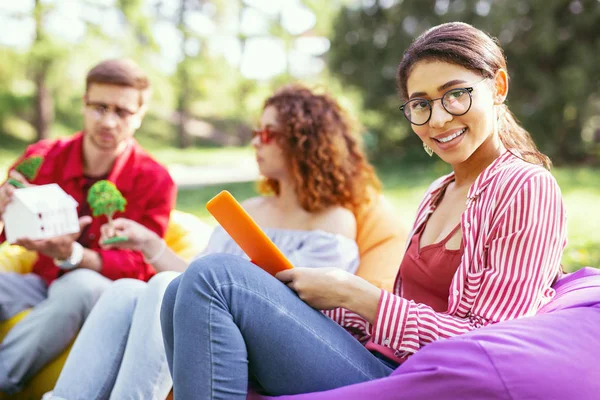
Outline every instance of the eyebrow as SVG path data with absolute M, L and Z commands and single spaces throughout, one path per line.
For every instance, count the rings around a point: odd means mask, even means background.
M 438 91 L 442 91 L 450 87 L 457 85 L 457 84 L 466 83 L 466 81 L 457 79 L 445 83 L 437 88 Z M 409 96 L 409 100 L 415 97 L 422 97 L 427 95 L 427 93 L 423 92 L 414 92 Z
M 87 104 L 90 105 L 98 106 L 102 106 L 107 108 L 114 107 L 116 112 L 120 111 L 124 111 L 128 112 L 132 114 L 134 114 L 137 112 L 124 107 L 121 107 L 117 105 L 100 102 L 88 101 Z

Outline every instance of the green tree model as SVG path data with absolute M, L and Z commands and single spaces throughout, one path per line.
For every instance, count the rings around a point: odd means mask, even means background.
M 43 157 L 39 156 L 33 156 L 23 159 L 14 169 L 21 174 L 29 181 L 34 180 L 41 165 L 43 161 Z M 23 188 L 24 186 L 22 183 L 14 179 L 10 178 L 8 180 L 9 183 L 18 188 Z
M 113 183 L 106 180 L 101 180 L 92 185 L 88 193 L 87 200 L 92 211 L 92 216 L 97 217 L 103 215 L 107 217 L 110 226 L 113 227 L 113 215 L 118 211 L 123 212 L 127 203 L 126 199 L 122 195 L 118 189 Z M 104 241 L 103 243 L 106 244 L 114 243 L 127 240 L 126 237 L 115 236 Z

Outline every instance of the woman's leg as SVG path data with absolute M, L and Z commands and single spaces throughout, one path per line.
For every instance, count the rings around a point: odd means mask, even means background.
M 172 387 L 172 382 L 168 367 L 164 348 L 159 316 L 163 296 L 168 284 L 180 274 L 176 272 L 169 271 L 156 274 L 148 283 L 147 287 L 139 298 L 136 308 L 120 370 L 110 398 L 116 400 L 164 400 Z
M 160 313 L 160 320 L 163 337 L 163 342 L 166 353 L 166 357 L 171 375 L 173 377 L 173 346 L 174 342 L 173 323 L 173 315 L 176 297 L 180 282 L 182 278 L 183 274 L 181 274 L 173 279 L 168 286 L 163 297 Z
M 108 399 L 113 388 L 121 363 L 126 346 L 131 323 L 138 299 L 146 287 L 146 283 L 138 280 L 130 279 L 122 279 L 113 283 L 103 294 L 91 312 L 78 335 L 53 392 L 54 397 L 70 400 L 85 399 Z
M 328 318 L 299 299 L 293 291 L 261 269 L 239 257 L 223 254 L 205 256 L 195 261 L 181 277 L 172 282 L 165 298 L 161 317 L 167 350 L 173 375 L 175 398 L 245 399 L 249 373 L 270 395 L 290 394 L 325 390 L 387 376 L 393 371 L 376 358 L 348 333 Z

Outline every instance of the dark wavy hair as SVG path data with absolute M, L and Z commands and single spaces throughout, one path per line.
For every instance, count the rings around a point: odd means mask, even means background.
M 416 63 L 424 60 L 444 62 L 461 66 L 480 75 L 485 78 L 494 78 L 499 69 L 507 69 L 506 58 L 497 40 L 484 32 L 468 24 L 459 22 L 452 22 L 436 26 L 428 30 L 415 39 L 404 54 L 397 71 L 397 83 L 400 94 L 404 99 L 408 99 L 407 86 L 408 77 Z M 523 128 L 506 105 L 502 104 L 499 109 L 499 132 L 501 141 L 507 149 L 514 150 L 527 161 L 542 165 L 549 170 L 551 163 L 550 159 L 538 150 L 528 131 Z
M 276 136 L 278 145 L 282 148 L 295 188 L 301 207 L 310 212 L 320 211 L 332 206 L 342 206 L 354 211 L 371 199 L 373 194 L 381 192 L 381 184 L 374 170 L 364 154 L 353 125 L 345 112 L 329 94 L 317 94 L 306 87 L 296 84 L 283 87 L 265 101 L 264 108 L 272 106 L 277 110 L 278 127 Z M 259 191 L 264 194 L 272 193 L 279 194 L 279 181 L 266 178 L 259 183 Z

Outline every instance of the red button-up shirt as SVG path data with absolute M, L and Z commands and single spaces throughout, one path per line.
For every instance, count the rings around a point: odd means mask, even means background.
M 106 178 L 115 184 L 127 201 L 125 212 L 115 214 L 115 218 L 124 217 L 137 221 L 161 236 L 165 233 L 171 211 L 175 205 L 176 187 L 167 170 L 157 162 L 132 139 L 126 149 L 116 160 L 112 169 Z M 79 203 L 78 212 L 88 210 L 87 203 L 86 183 L 90 180 L 84 176 L 82 147 L 83 139 L 82 132 L 71 137 L 57 140 L 44 140 L 29 146 L 15 165 L 24 158 L 35 155 L 43 156 L 44 160 L 35 178 L 31 183 L 38 185 L 56 183 Z M 77 240 L 100 254 L 102 261 L 102 274 L 110 279 L 129 278 L 147 280 L 155 274 L 153 267 L 146 263 L 141 252 L 129 250 L 113 249 L 106 250 L 99 248 L 100 227 L 108 221 L 105 216 L 93 218 L 91 225 L 83 231 L 84 236 Z M 58 277 L 61 271 L 48 256 L 40 255 L 32 270 L 49 283 Z M 0 243 L 6 241 L 3 233 L 0 237 Z
M 397 275 L 393 293 L 382 290 L 376 319 L 372 325 L 354 312 L 340 308 L 323 312 L 352 333 L 370 349 L 375 350 L 399 361 L 433 341 L 458 335 L 486 325 L 533 314 L 554 296 L 553 283 L 561 273 L 560 261 L 566 242 L 566 215 L 560 190 L 553 176 L 544 168 L 525 162 L 507 150 L 480 174 L 469 190 L 466 209 L 461 216 L 461 227 L 464 250 L 461 262 L 450 284 L 447 312 L 437 312 L 430 307 L 402 297 L 401 275 Z M 435 209 L 439 198 L 454 176 L 450 174 L 439 179 L 431 185 L 418 209 L 416 221 L 408 240 L 418 231 Z

